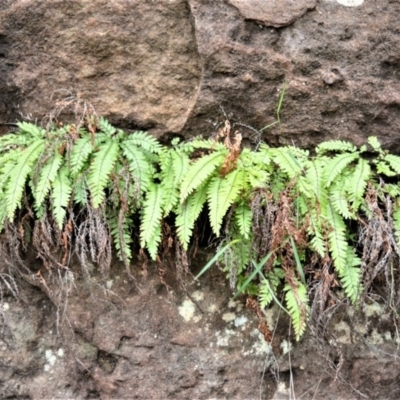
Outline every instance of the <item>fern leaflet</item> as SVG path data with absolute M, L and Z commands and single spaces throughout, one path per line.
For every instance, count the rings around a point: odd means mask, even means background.
M 94 149 L 92 145 L 90 136 L 85 136 L 87 137 L 82 137 L 77 140 L 74 145 L 72 151 L 70 155 L 70 162 L 71 176 L 77 176 L 81 171 L 85 163 Z
M 325 168 L 325 181 L 326 179 L 325 187 L 329 187 L 336 178 L 348 165 L 359 157 L 358 153 L 346 153 L 342 154 L 339 154 L 329 161 Z
M 316 147 L 316 152 L 319 156 L 328 152 L 354 152 L 357 150 L 355 146 L 351 143 L 346 141 L 336 140 L 330 140 L 332 141 L 327 141 L 320 144 Z
M 68 170 L 66 167 L 62 167 L 58 172 L 53 182 L 52 187 L 52 198 L 53 214 L 58 227 L 62 229 L 66 213 L 66 209 L 68 205 L 72 190 L 71 183 L 68 176 Z
M 250 207 L 246 204 L 242 203 L 236 208 L 235 213 L 235 221 L 239 229 L 240 234 L 246 239 L 249 239 L 251 233 L 252 225 L 252 211 Z

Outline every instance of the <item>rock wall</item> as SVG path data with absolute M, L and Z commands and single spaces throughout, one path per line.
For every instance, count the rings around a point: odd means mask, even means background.
M 310 146 L 330 138 L 348 139 L 360 145 L 368 135 L 377 135 L 386 146 L 398 152 L 397 136 L 400 129 L 400 34 L 398 23 L 400 4 L 398 0 L 377 1 L 369 0 L 310 0 L 261 2 L 257 0 L 172 0 L 168 1 L 138 0 L 2 0 L 0 7 L 0 122 L 13 122 L 21 117 L 40 120 L 55 107 L 56 99 L 74 96 L 88 100 L 99 113 L 121 127 L 146 129 L 158 136 L 180 135 L 186 138 L 198 134 L 210 136 L 227 116 L 250 140 L 262 139 L 270 143 L 293 143 L 303 146 Z M 282 113 L 282 125 L 266 130 L 260 135 L 257 131 L 274 121 L 279 94 L 285 85 L 286 91 Z

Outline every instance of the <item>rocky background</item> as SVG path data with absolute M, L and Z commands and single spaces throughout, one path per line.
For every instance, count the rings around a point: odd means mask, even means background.
M 326 139 L 345 139 L 361 145 L 369 135 L 376 135 L 385 147 L 400 153 L 400 0 L 280 0 L 273 1 L 243 0 L 0 0 L 0 133 L 18 120 L 45 122 L 51 112 L 63 120 L 74 120 L 73 107 L 61 111 L 60 104 L 86 102 L 117 126 L 127 129 L 146 129 L 166 142 L 172 137 L 212 136 L 226 118 L 251 142 L 263 140 L 271 144 L 293 144 L 311 147 Z M 271 311 L 271 327 L 281 320 L 272 347 L 258 334 L 256 317 L 244 308 L 243 300 L 231 302 L 232 293 L 221 276 L 204 278 L 201 286 L 184 289 L 172 279 L 169 292 L 150 267 L 146 277 L 139 274 L 134 285 L 116 265 L 104 289 L 92 282 L 81 280 L 78 267 L 61 283 L 70 287 L 68 300 L 57 292 L 57 279 L 47 288 L 21 285 L 22 300 L 3 293 L 0 338 L 0 397 L 7 399 L 109 398 L 120 399 L 225 399 L 346 398 L 398 399 L 400 395 L 400 365 L 396 347 L 397 330 L 385 318 L 385 311 L 371 299 L 364 310 L 343 313 L 331 324 L 335 344 L 329 357 L 337 364 L 330 367 L 320 343 L 310 338 L 293 347 L 284 318 Z M 279 94 L 286 88 L 280 123 L 262 130 L 275 121 Z M 334 373 L 341 366 L 340 376 Z

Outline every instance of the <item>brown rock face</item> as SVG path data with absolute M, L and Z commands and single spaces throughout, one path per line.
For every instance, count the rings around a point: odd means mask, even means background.
M 400 127 L 400 36 L 398 26 L 400 3 L 396 1 L 354 3 L 359 7 L 346 7 L 352 2 L 335 0 L 269 1 L 175 0 L 167 1 L 133 0 L 72 0 L 67 2 L 58 0 L 3 0 L 0 5 L 0 122 L 12 122 L 23 117 L 40 120 L 54 107 L 56 98 L 78 96 L 91 102 L 96 111 L 122 127 L 147 129 L 158 136 L 176 134 L 187 138 L 193 135 L 210 136 L 227 116 L 250 140 L 262 139 L 273 144 L 292 143 L 309 147 L 330 138 L 347 139 L 359 144 L 370 135 L 377 135 L 385 145 L 398 152 L 397 137 Z M 256 132 L 274 120 L 279 93 L 285 84 L 286 90 L 281 125 L 264 131 L 262 137 Z M 270 26 L 286 26 L 278 29 Z
M 248 0 L 244 1 L 240 0 L 229 0 L 229 3 L 236 7 L 246 19 L 258 21 L 264 25 L 279 28 L 289 25 L 306 13 L 309 9 L 313 9 L 316 5 L 316 0 L 302 0 L 296 1 L 288 0 L 274 1 L 252 0 Z

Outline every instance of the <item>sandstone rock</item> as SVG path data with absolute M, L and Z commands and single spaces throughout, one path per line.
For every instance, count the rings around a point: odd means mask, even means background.
M 377 2 L 367 1 L 305 0 L 294 2 L 268 1 L 261 7 L 260 1 L 160 0 L 99 0 L 95 2 L 87 0 L 16 0 L 0 2 L 0 123 L 23 118 L 40 121 L 55 105 L 55 99 L 76 96 L 90 101 L 98 112 L 123 128 L 144 128 L 159 136 L 179 135 L 186 138 L 196 135 L 211 136 L 226 117 L 250 141 L 264 140 L 272 144 L 294 143 L 303 146 L 313 146 L 324 140 L 333 138 L 348 139 L 360 145 L 369 135 L 377 135 L 386 147 L 400 152 L 397 137 L 400 130 L 399 73 L 400 38 L 398 33 L 399 1 Z M 256 132 L 275 120 L 275 111 L 280 92 L 285 84 L 286 94 L 281 115 L 282 125 L 265 130 L 262 135 Z M 73 109 L 65 110 L 64 117 L 73 118 Z M 293 4 L 280 13 L 280 7 L 287 3 Z M 279 29 L 265 25 L 282 26 L 290 24 Z M 340 71 L 339 78 L 332 72 Z

